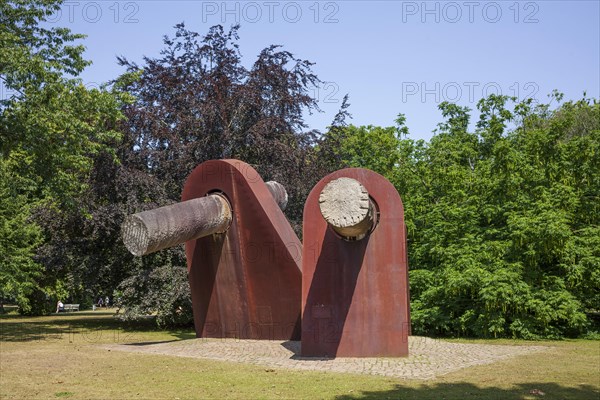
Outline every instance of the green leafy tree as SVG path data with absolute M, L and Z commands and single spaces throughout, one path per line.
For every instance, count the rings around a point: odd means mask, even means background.
M 37 247 L 42 241 L 42 233 L 40 228 L 29 221 L 29 217 L 27 199 L 16 190 L 20 182 L 20 177 L 12 175 L 4 160 L 0 160 L 0 252 L 1 256 L 0 260 L 2 272 L 0 274 L 0 296 L 13 300 L 24 306 L 24 312 L 30 311 L 29 304 L 27 298 L 35 289 L 34 282 L 41 272 L 40 267 L 33 259 Z
M 600 290 L 599 225 L 599 182 L 600 108 L 598 103 L 585 98 L 579 101 L 565 103 L 552 110 L 549 104 L 536 106 L 529 100 L 516 104 L 510 110 L 509 103 L 514 100 L 504 96 L 491 96 L 478 102 L 480 117 L 475 132 L 469 132 L 470 109 L 443 102 L 439 107 L 444 119 L 429 143 L 408 139 L 401 115 L 396 128 L 350 127 L 334 133 L 343 139 L 338 153 L 348 165 L 369 168 L 382 173 L 395 184 L 403 199 L 408 235 L 413 332 L 417 334 L 461 335 L 484 337 L 556 338 L 584 334 L 592 323 L 585 312 L 597 311 Z M 551 101 L 560 101 L 562 96 L 555 92 Z
M 62 1 L 42 0 L 17 0 L 0 2 L 0 80 L 14 95 L 0 101 L 0 153 L 2 165 L 2 186 L 11 188 L 10 193 L 4 192 L 1 200 L 3 204 L 0 209 L 12 211 L 3 215 L 3 226 L 12 228 L 9 245 L 21 251 L 5 253 L 0 281 L 0 291 L 3 295 L 16 297 L 23 312 L 43 312 L 43 304 L 38 311 L 32 308 L 27 299 L 27 293 L 41 292 L 40 297 L 53 297 L 66 294 L 62 280 L 67 274 L 58 274 L 42 262 L 36 262 L 32 257 L 39 231 L 31 217 L 32 213 L 41 210 L 58 215 L 64 212 L 72 212 L 76 205 L 75 199 L 85 191 L 87 178 L 92 168 L 94 155 L 111 148 L 120 136 L 114 128 L 121 117 L 119 109 L 126 97 L 103 89 L 88 90 L 76 76 L 90 63 L 82 58 L 84 46 L 72 44 L 84 36 L 74 34 L 65 28 L 45 29 L 42 24 L 52 13 L 59 9 Z M 14 230 L 16 222 L 31 225 L 28 229 Z M 47 242 L 53 233 L 43 229 L 43 240 Z M 17 276 L 22 287 L 16 289 Z
M 338 149 L 337 153 L 341 160 L 342 164 L 349 165 L 368 165 L 369 168 L 381 174 L 389 176 L 397 166 L 399 160 L 398 145 L 399 147 L 398 132 L 395 127 L 387 127 L 387 128 L 368 126 L 358 127 L 351 125 L 343 129 L 342 144 Z

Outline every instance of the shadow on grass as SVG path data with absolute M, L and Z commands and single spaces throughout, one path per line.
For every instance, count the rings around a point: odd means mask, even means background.
M 79 312 L 55 314 L 43 317 L 26 317 L 14 314 L 4 315 L 0 318 L 0 341 L 11 342 L 22 342 L 69 339 L 69 341 L 80 341 L 92 343 L 104 341 L 124 343 L 136 341 L 135 333 L 148 332 L 164 332 L 174 336 L 179 340 L 195 338 L 193 328 L 166 330 L 158 328 L 153 317 L 138 321 L 122 321 L 109 312 L 84 312 Z
M 600 393 L 597 388 L 589 385 L 581 385 L 574 387 L 567 387 L 552 383 L 531 383 L 516 384 L 513 389 L 506 389 L 494 387 L 481 388 L 469 383 L 447 383 L 427 384 L 417 387 L 408 387 L 397 384 L 394 389 L 382 391 L 365 391 L 357 393 L 336 396 L 335 400 L 345 400 L 362 399 L 366 400 L 377 399 L 397 399 L 408 400 L 412 399 L 425 400 L 430 400 L 496 399 L 500 400 L 511 399 L 535 399 L 539 398 L 544 400 L 559 399 L 596 400 L 600 398 Z

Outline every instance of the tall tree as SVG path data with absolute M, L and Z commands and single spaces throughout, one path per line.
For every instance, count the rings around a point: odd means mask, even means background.
M 84 36 L 71 33 L 67 28 L 42 28 L 44 21 L 61 6 L 62 1 L 44 0 L 17 0 L 0 2 L 0 80 L 14 95 L 0 101 L 0 151 L 3 188 L 10 188 L 10 195 L 3 194 L 1 201 L 15 204 L 4 204 L 0 209 L 13 211 L 3 214 L 3 227 L 32 223 L 31 212 L 37 208 L 57 215 L 76 206 L 75 200 L 85 189 L 85 182 L 93 164 L 92 157 L 100 152 L 111 148 L 120 136 L 114 127 L 121 116 L 119 106 L 125 98 L 105 90 L 87 90 L 76 76 L 90 63 L 82 58 L 84 46 L 72 44 Z M 20 248 L 19 259 L 13 259 L 14 252 L 3 252 L 5 268 L 0 272 L 0 291 L 2 296 L 17 297 L 22 310 L 35 312 L 27 300 L 27 294 L 36 291 L 51 295 L 61 286 L 62 277 L 33 259 L 35 227 L 28 230 L 14 230 L 8 245 Z M 14 284 L 17 276 L 21 277 L 21 290 Z M 52 232 L 44 231 L 44 238 L 49 238 Z
M 264 178 L 279 180 L 290 192 L 289 216 L 296 222 L 300 220 L 304 193 L 311 189 L 305 185 L 306 169 L 312 167 L 307 158 L 315 139 L 314 132 L 304 132 L 303 112 L 319 111 L 316 99 L 311 96 L 311 88 L 320 82 L 311 70 L 312 62 L 295 58 L 292 53 L 273 45 L 263 49 L 250 69 L 243 67 L 237 42 L 239 25 L 226 31 L 220 26 L 215 26 L 203 37 L 178 24 L 174 38 L 164 38 L 165 47 L 159 58 L 146 58 L 143 68 L 122 58 L 119 62 L 128 68 L 128 73 L 139 78 L 130 80 L 124 89 L 136 97 L 136 102 L 124 109 L 129 124 L 125 132 L 129 154 L 125 156 L 124 163 L 142 170 L 149 169 L 156 178 L 163 182 L 172 201 L 178 199 L 185 178 L 198 163 L 211 159 L 236 158 L 252 164 Z

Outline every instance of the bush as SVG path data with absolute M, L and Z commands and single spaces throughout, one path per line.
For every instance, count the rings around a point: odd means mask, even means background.
M 117 306 L 125 308 L 125 312 L 119 316 L 123 320 L 139 320 L 144 319 L 149 315 L 155 315 L 158 327 L 186 326 L 193 323 L 191 294 L 187 277 L 187 271 L 185 267 L 165 265 L 152 269 L 143 271 L 123 281 L 118 287 L 116 297 Z
M 56 310 L 56 302 L 48 294 L 37 288 L 29 295 L 26 302 L 19 302 L 19 313 L 23 315 L 32 316 L 36 316 L 47 315 L 51 313 Z

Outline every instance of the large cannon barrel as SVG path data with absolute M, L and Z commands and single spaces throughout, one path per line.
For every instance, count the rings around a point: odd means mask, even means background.
M 226 231 L 231 223 L 232 215 L 231 206 L 225 197 L 216 194 L 206 196 L 159 208 L 134 214 L 127 217 L 121 227 L 123 243 L 133 255 L 142 256 L 167 248 L 175 246 L 190 240 L 196 239 L 216 233 L 222 233 Z M 270 181 L 265 184 L 281 209 L 285 209 L 288 200 L 288 196 L 284 186 L 274 181 Z
M 198 198 L 159 208 L 134 214 L 127 217 L 121 226 L 123 243 L 133 255 L 140 256 L 145 255 L 195 239 L 217 233 L 225 232 L 228 228 L 232 218 L 231 208 L 228 201 L 222 196 L 217 194 L 213 194 L 205 197 Z
M 322 190 L 319 197 L 319 205 L 322 216 L 336 233 L 347 239 L 359 240 L 366 236 L 372 228 L 376 222 L 377 215 L 376 206 L 370 198 L 367 190 L 360 182 L 351 178 L 343 177 L 330 181 Z

